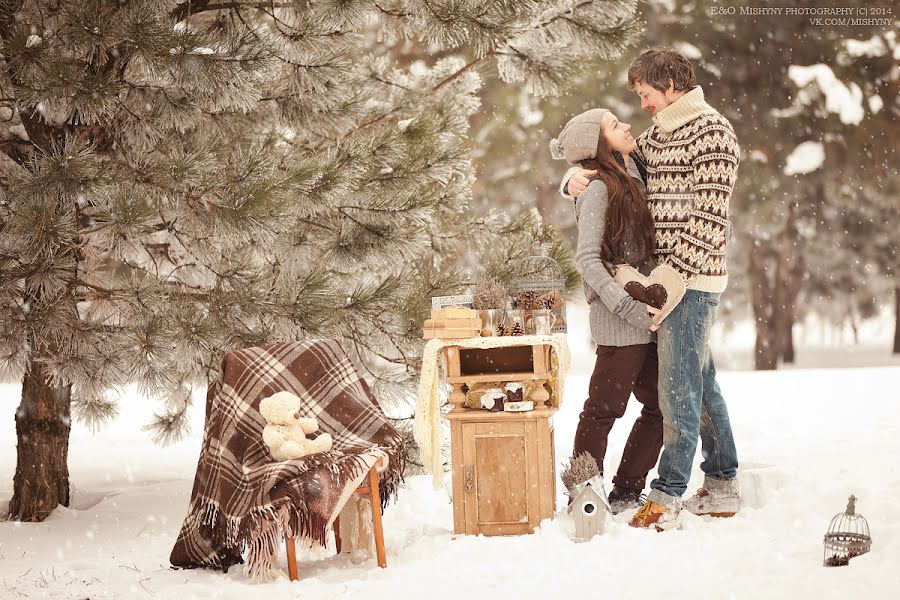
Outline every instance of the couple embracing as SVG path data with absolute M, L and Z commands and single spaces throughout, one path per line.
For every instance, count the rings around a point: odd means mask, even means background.
M 653 125 L 635 140 L 628 126 L 606 109 L 592 109 L 570 120 L 552 145 L 553 154 L 574 166 L 564 177 L 561 192 L 575 201 L 578 234 L 576 266 L 582 276 L 589 305 L 591 334 L 597 346 L 597 359 L 576 433 L 574 455 L 590 452 L 602 470 L 608 435 L 615 420 L 623 415 L 631 393 L 644 406 L 627 441 L 609 499 L 614 512 L 636 509 L 630 525 L 660 531 L 679 527 L 682 508 L 699 515 L 731 516 L 740 509 L 737 455 L 726 405 L 718 386 L 709 340 L 720 297 L 727 284 L 724 242 L 729 227 L 728 206 L 739 163 L 739 146 L 730 122 L 706 103 L 689 61 L 672 49 L 656 49 L 643 52 L 628 69 L 628 88 L 639 94 L 642 108 L 653 114 Z M 645 277 L 658 272 L 668 300 L 661 310 L 628 294 L 620 281 L 625 270 Z M 683 501 L 699 439 L 702 448 L 704 485 L 693 497 Z M 651 491 L 643 505 L 641 491 L 659 456 L 658 477 L 651 482 Z

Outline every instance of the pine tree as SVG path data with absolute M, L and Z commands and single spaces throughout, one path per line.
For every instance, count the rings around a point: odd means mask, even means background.
M 468 207 L 473 176 L 467 143 L 469 119 L 478 109 L 482 72 L 496 71 L 503 81 L 539 95 L 556 94 L 585 55 L 613 56 L 638 33 L 634 0 L 536 2 L 404 0 L 261 3 L 257 2 L 69 0 L 0 0 L 0 97 L 0 363 L 5 375 L 23 379 L 22 403 L 17 413 L 18 459 L 10 517 L 38 521 L 69 500 L 67 458 L 70 415 L 95 425 L 116 414 L 115 395 L 133 381 L 143 393 L 166 401 L 151 429 L 163 443 L 184 434 L 191 389 L 215 376 L 222 353 L 238 347 L 315 336 L 336 336 L 367 365 L 379 364 L 385 391 L 409 381 L 421 350 L 420 329 L 430 295 L 460 291 L 480 263 L 497 275 L 509 259 L 544 251 L 566 260 L 567 250 L 555 232 L 530 213 L 512 222 L 501 213 L 475 214 Z M 413 39 L 441 59 L 403 63 L 389 49 Z

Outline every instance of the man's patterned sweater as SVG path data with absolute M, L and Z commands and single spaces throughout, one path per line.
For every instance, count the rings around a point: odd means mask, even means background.
M 729 200 L 735 183 L 740 154 L 737 138 L 729 121 L 705 102 L 702 89 L 697 87 L 655 115 L 653 125 L 637 138 L 636 155 L 647 167 L 647 195 L 656 230 L 655 258 L 659 264 L 669 264 L 681 274 L 690 289 L 722 293 L 728 284 L 724 250 L 719 250 L 720 240 L 725 234 L 728 217 Z

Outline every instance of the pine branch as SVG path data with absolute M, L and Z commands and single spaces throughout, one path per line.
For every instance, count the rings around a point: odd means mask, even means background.
M 396 105 L 389 111 L 362 123 L 344 133 L 339 142 L 345 140 L 351 135 L 356 134 L 374 125 L 378 124 L 404 110 L 411 106 L 412 99 L 409 101 Z M 456 80 L 462 75 L 483 62 L 486 58 L 497 53 L 490 54 L 473 60 L 468 63 L 450 75 L 428 90 L 425 95 L 430 95 L 435 93 L 448 84 Z
M 501 214 L 478 215 L 468 205 L 474 176 L 470 160 L 469 119 L 477 109 L 482 67 L 492 60 L 511 67 L 507 75 L 548 90 L 566 73 L 567 55 L 553 59 L 554 37 L 575 24 L 559 17 L 569 5 L 532 2 L 466 3 L 302 3 L 189 1 L 162 8 L 156 4 L 71 3 L 71 12 L 33 0 L 17 4 L 19 25 L 0 19 L 16 35 L 4 38 L 4 68 L 18 74 L 8 93 L 20 107 L 43 107 L 30 115 L 51 142 L 25 141 L 17 168 L 4 168 L 0 249 L 0 342 L 5 363 L 19 364 L 20 349 L 46 351 L 58 339 L 72 341 L 46 362 L 57 381 L 73 384 L 88 416 L 105 414 L 104 390 L 125 380 L 138 381 L 142 392 L 170 398 L 149 428 L 164 442 L 184 431 L 184 383 L 215 376 L 223 353 L 239 347 L 323 335 L 343 339 L 364 362 L 371 376 L 400 401 L 408 381 L 396 373 L 414 373 L 421 361 L 420 327 L 433 294 L 458 292 L 473 278 L 472 265 L 481 263 L 502 275 L 506 260 L 537 251 L 565 256 L 536 216 L 512 222 Z M 404 67 L 378 37 L 393 40 L 419 37 L 447 56 L 429 66 Z M 599 32 L 589 27 L 575 40 L 581 49 L 592 47 Z M 30 38 L 32 29 L 55 33 Z
M 378 11 L 384 15 L 400 19 L 404 19 L 413 16 L 413 14 L 409 12 L 386 9 L 377 2 L 373 2 L 374 6 L 378 9 Z

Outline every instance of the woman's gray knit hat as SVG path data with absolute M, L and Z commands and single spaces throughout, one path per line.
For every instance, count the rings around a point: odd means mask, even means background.
M 610 111 L 599 108 L 589 110 L 574 117 L 567 123 L 557 138 L 550 141 L 550 151 L 554 159 L 565 159 L 569 164 L 576 165 L 583 160 L 595 158 L 599 139 L 602 131 L 601 126 L 601 121 L 604 115 Z

